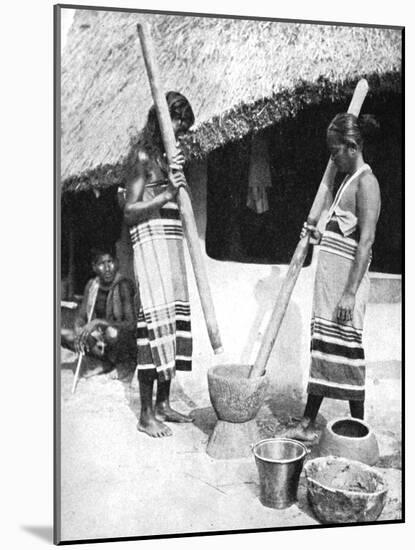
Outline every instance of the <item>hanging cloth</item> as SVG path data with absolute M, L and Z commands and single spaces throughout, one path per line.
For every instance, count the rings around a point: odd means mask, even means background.
M 266 189 L 272 187 L 271 178 L 270 165 L 268 147 L 268 143 L 264 135 L 256 135 L 252 137 L 251 145 L 250 162 L 249 166 L 248 185 L 247 207 L 259 214 L 261 214 L 269 210 L 268 198 Z

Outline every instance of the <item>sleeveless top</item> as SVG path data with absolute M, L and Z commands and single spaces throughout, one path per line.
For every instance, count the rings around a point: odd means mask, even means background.
M 363 172 L 371 169 L 369 165 L 364 164 L 350 176 L 346 176 L 339 188 L 337 192 L 334 200 L 329 210 L 325 227 L 320 244 L 320 249 L 353 260 L 355 255 L 360 236 L 357 217 L 352 211 L 341 208 L 339 204 L 347 189 L 354 180 Z

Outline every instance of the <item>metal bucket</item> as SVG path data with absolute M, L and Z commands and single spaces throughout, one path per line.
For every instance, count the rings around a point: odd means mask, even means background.
M 297 499 L 298 483 L 304 460 L 309 451 L 302 443 L 288 438 L 269 438 L 261 441 L 253 445 L 252 449 L 255 459 L 259 475 L 260 485 L 260 500 L 263 505 L 271 508 L 282 509 L 291 506 Z

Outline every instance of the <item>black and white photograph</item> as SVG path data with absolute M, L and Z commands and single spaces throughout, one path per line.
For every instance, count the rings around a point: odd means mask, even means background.
M 404 265 L 404 27 L 393 24 L 346 22 L 260 17 L 254 12 L 243 16 L 185 12 L 127 8 L 114 6 L 54 5 L 55 211 L 54 544 L 307 529 L 404 522 L 402 288 Z

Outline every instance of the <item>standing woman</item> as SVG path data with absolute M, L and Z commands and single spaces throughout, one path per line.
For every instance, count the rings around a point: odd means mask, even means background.
M 137 369 L 140 392 L 141 410 L 137 429 L 153 437 L 169 436 L 173 432 L 164 422 L 192 422 L 191 418 L 172 409 L 170 405 L 170 386 L 176 370 L 191 370 L 192 343 L 190 319 L 190 309 L 183 246 L 183 232 L 176 197 L 179 187 L 186 184 L 182 169 L 184 158 L 179 152 L 170 167 L 167 162 L 154 105 L 149 111 L 147 123 L 142 132 L 139 142 L 136 177 L 127 184 L 124 218 L 129 227 L 134 255 L 134 270 L 141 303 L 137 324 Z M 167 92 L 166 97 L 175 135 L 178 140 L 194 123 L 194 115 L 188 100 L 179 92 Z M 153 404 L 153 387 L 155 379 L 157 383 L 156 399 Z
M 311 366 L 307 391 L 308 397 L 303 418 L 298 427 L 288 434 L 294 438 L 309 441 L 316 439 L 314 423 L 324 397 L 349 400 L 351 416 L 364 419 L 365 381 L 365 363 L 362 342 L 363 322 L 370 289 L 368 272 L 380 208 L 380 195 L 379 184 L 370 167 L 363 159 L 363 137 L 377 125 L 374 119 L 368 116 L 357 119 L 353 114 L 338 114 L 330 124 L 327 131 L 327 141 L 331 157 L 340 173 L 344 173 L 345 177 L 333 200 L 332 184 L 327 193 L 332 204 L 328 214 L 325 229 L 321 235 L 315 226 L 305 224 L 302 235 L 310 231 L 314 244 L 321 243 L 315 279 L 311 333 Z

